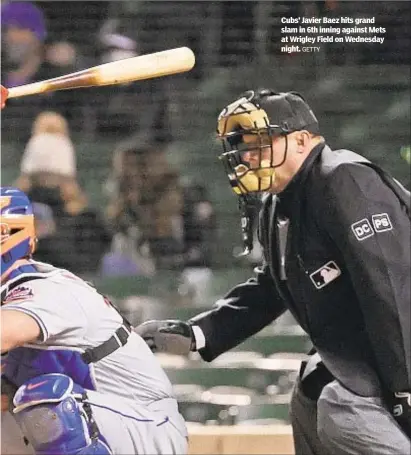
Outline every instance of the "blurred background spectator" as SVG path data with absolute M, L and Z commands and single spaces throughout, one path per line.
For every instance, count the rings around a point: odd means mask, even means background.
M 32 2 L 20 1 L 4 2 L 1 9 L 2 43 L 1 76 L 4 85 L 8 87 L 25 84 L 54 77 L 93 65 L 93 58 L 88 58 L 82 55 L 78 47 L 71 40 L 75 34 L 71 33 L 68 38 L 61 34 L 49 33 L 50 21 L 45 17 L 44 10 Z M 27 133 L 33 120 L 38 113 L 45 109 L 53 109 L 65 116 L 74 127 L 78 128 L 81 124 L 81 117 L 86 109 L 80 97 L 72 91 L 63 91 L 36 97 L 15 99 L 9 102 L 9 115 L 2 119 L 2 132 L 6 136 L 19 128 L 19 139 L 23 141 L 27 140 Z M 19 115 L 22 111 L 26 112 L 24 116 Z M 62 16 L 61 22 L 65 21 Z M 59 2 L 48 2 L 54 4 Z
M 65 118 L 54 112 L 49 111 L 40 113 L 33 123 L 31 137 L 26 146 L 21 163 L 21 173 L 14 184 L 27 193 L 30 198 L 36 205 L 38 218 L 43 240 L 39 238 L 39 247 L 36 255 L 39 259 L 54 258 L 52 262 L 81 274 L 87 274 L 99 267 L 100 260 L 110 243 L 111 237 L 104 223 L 102 216 L 88 206 L 88 201 L 77 180 L 76 158 L 74 147 L 69 135 L 68 123 Z
M 50 111 L 46 111 L 39 114 L 33 123 L 31 132 L 31 136 L 25 148 L 20 168 L 21 174 L 15 184 L 24 191 L 28 191 L 32 185 L 53 186 L 60 184 L 73 184 L 76 177 L 76 160 L 74 147 L 69 135 L 68 123 L 64 117 L 55 112 Z
M 44 13 L 31 2 L 9 2 L 1 6 L 2 53 L 1 64 L 1 78 L 5 86 L 11 87 L 42 79 L 42 66 L 44 62 L 44 42 L 47 34 Z M 40 108 L 41 102 L 38 97 L 32 100 L 23 99 L 10 103 L 10 116 L 2 119 L 3 132 L 18 128 L 22 129 L 22 135 L 26 134 L 34 117 Z M 19 115 L 23 109 L 25 113 L 24 117 Z
M 133 83 L 120 85 L 114 92 L 110 86 L 99 92 L 99 98 L 103 108 L 98 109 L 96 115 L 96 130 L 106 135 L 125 136 L 134 134 L 138 131 L 147 131 L 154 127 L 159 129 L 168 127 L 164 123 L 164 113 L 166 108 L 165 91 L 163 79 L 142 80 L 140 84 Z M 139 30 L 129 17 L 116 15 L 116 17 L 107 19 L 102 25 L 97 36 L 97 46 L 99 50 L 99 63 L 105 63 L 139 55 L 143 53 L 139 41 Z
M 145 275 L 151 275 L 158 269 L 185 270 L 185 276 L 188 281 L 195 275 L 198 279 L 200 273 L 207 276 L 204 270 L 211 268 L 213 245 L 215 238 L 215 213 L 206 189 L 202 185 L 183 184 L 181 177 L 167 161 L 167 143 L 145 135 L 132 138 L 120 144 L 113 153 L 113 161 L 111 173 L 105 187 L 110 199 L 107 209 L 107 216 L 115 233 L 112 251 L 105 259 L 103 274 L 126 274 L 129 270 L 130 258 L 134 262 L 136 272 Z M 124 272 L 117 264 L 121 256 L 124 260 Z
M 38 242 L 36 247 L 35 256 L 36 260 L 47 263 L 51 263 L 57 267 L 65 268 L 69 268 L 74 264 L 70 256 L 62 253 L 66 247 L 66 239 L 58 232 L 52 206 L 46 204 L 37 202 L 33 202 L 33 211 L 35 219 L 35 228 Z
M 43 58 L 42 51 L 42 46 L 46 36 L 46 29 L 44 16 L 42 11 L 29 2 L 12 2 L 4 5 L 1 12 L 3 37 L 4 41 L 4 62 L 1 63 L 4 70 L 4 84 L 8 87 L 13 87 L 17 85 L 21 85 L 35 80 L 41 66 Z

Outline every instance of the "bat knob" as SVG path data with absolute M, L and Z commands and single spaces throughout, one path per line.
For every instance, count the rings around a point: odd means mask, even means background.
M 0 98 L 1 108 L 2 110 L 6 105 L 6 101 L 8 97 L 8 93 L 9 93 L 7 88 L 2 85 L 1 86 L 1 94 Z

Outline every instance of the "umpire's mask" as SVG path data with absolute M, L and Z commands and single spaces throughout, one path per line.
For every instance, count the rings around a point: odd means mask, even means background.
M 275 177 L 275 169 L 283 165 L 287 157 L 287 135 L 295 131 L 306 130 L 314 134 L 319 134 L 318 122 L 314 114 L 301 95 L 295 92 L 277 93 L 270 89 L 261 89 L 255 91 L 251 90 L 246 92 L 237 100 L 225 107 L 218 117 L 217 133 L 223 144 L 223 153 L 219 156 L 224 165 L 231 185 L 235 193 L 246 198 L 251 194 L 268 191 L 272 187 Z M 281 157 L 274 156 L 273 139 L 277 136 L 285 136 L 285 146 Z

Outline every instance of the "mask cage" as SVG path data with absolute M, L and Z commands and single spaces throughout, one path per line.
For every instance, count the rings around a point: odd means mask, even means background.
M 274 169 L 283 165 L 287 156 L 287 135 L 289 132 L 277 125 L 269 125 L 267 122 L 267 128 L 258 128 L 243 130 L 238 130 L 219 137 L 221 138 L 223 148 L 223 152 L 219 157 L 223 164 L 224 168 L 234 192 L 247 198 L 250 192 L 243 182 L 247 172 L 252 171 L 255 173 L 269 169 Z M 285 136 L 286 144 L 283 158 L 280 163 L 274 166 L 274 151 L 272 145 L 273 137 Z M 258 161 L 258 165 L 251 168 L 249 163 L 243 160 L 244 153 L 254 153 L 259 152 Z M 256 143 L 248 144 L 243 142 L 243 135 L 255 135 L 257 139 Z M 270 154 L 269 165 L 263 163 L 263 151 L 270 148 Z M 267 189 L 262 187 L 262 179 L 260 177 L 257 190 L 253 189 L 252 193 L 265 191 Z M 247 169 L 239 175 L 236 168 L 241 165 L 245 166 Z M 273 178 L 271 177 L 271 184 Z

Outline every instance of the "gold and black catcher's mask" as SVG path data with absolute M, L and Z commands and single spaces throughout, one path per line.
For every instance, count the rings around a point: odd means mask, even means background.
M 250 92 L 229 105 L 221 112 L 218 118 L 217 134 L 223 145 L 223 153 L 219 156 L 224 166 L 233 190 L 238 195 L 246 195 L 258 192 L 268 191 L 272 186 L 275 175 L 273 160 L 274 158 L 272 144 L 273 135 L 285 134 L 278 125 L 271 125 L 266 111 L 253 101 L 254 92 Z M 252 168 L 244 159 L 246 152 L 258 153 L 258 160 Z M 248 137 L 256 136 L 251 146 L 244 142 L 244 134 Z M 263 150 L 269 150 L 270 154 L 266 154 L 263 160 Z
M 318 122 L 312 111 L 301 96 L 297 92 L 278 93 L 268 89 L 263 89 L 256 91 L 250 90 L 240 98 L 223 109 L 218 118 L 217 134 L 223 145 L 223 153 L 219 156 L 225 167 L 231 186 L 236 194 L 245 196 L 270 190 L 275 178 L 275 169 L 284 164 L 287 156 L 287 134 L 304 129 L 314 133 L 318 133 Z M 273 137 L 285 136 L 285 146 L 281 157 L 274 157 Z M 252 167 L 244 158 L 246 154 L 251 153 L 258 153 L 258 159 L 253 161 Z M 266 150 L 270 153 L 262 153 Z
M 284 164 L 287 157 L 288 142 L 287 135 L 295 131 L 304 129 L 314 134 L 319 134 L 318 121 L 310 108 L 301 95 L 295 92 L 277 93 L 270 89 L 261 89 L 256 91 L 251 90 L 223 109 L 218 118 L 217 134 L 223 145 L 223 152 L 219 157 L 223 163 L 233 191 L 238 195 L 242 219 L 242 233 L 244 245 L 244 254 L 248 254 L 252 250 L 253 238 L 252 207 L 258 205 L 260 193 L 268 191 L 272 188 L 275 178 L 276 168 Z M 274 157 L 273 138 L 283 136 L 285 145 L 281 156 Z M 250 153 L 254 154 L 252 165 L 245 159 Z

